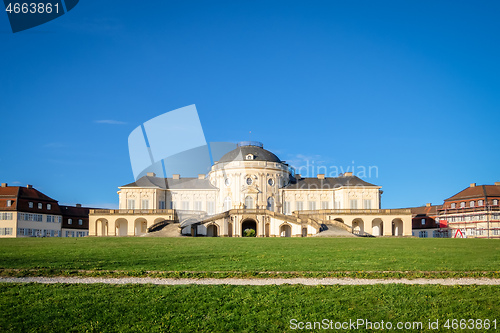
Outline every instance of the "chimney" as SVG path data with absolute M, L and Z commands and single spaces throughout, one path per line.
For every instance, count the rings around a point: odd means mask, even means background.
M 295 178 L 297 179 L 301 179 L 301 177 L 302 179 L 301 174 L 295 174 Z
M 81 208 L 83 206 L 80 204 L 76 204 L 76 207 Z
M 33 188 L 33 186 L 29 184 L 26 186 L 26 188 L 31 189 Z
M 149 177 L 156 177 L 156 174 L 153 172 L 148 172 L 147 175 Z
M 172 179 L 180 179 L 180 174 L 173 174 L 172 177 Z
M 6 183 L 1 183 L 1 187 L 8 187 L 8 184 Z
M 430 203 L 426 203 L 426 207 L 430 207 L 433 205 Z
M 471 188 L 476 187 L 476 183 L 471 183 L 470 186 Z
M 353 173 L 351 172 L 346 172 L 342 175 L 345 177 L 348 177 L 353 176 Z
M 317 178 L 320 179 L 325 179 L 325 174 L 317 174 Z
M 500 182 L 495 182 L 496 187 L 497 186 L 500 186 Z
M 205 179 L 205 174 L 198 174 L 198 179 Z

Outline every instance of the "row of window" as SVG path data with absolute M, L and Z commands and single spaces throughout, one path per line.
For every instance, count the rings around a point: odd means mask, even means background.
M 11 213 L 7 213 L 4 212 L 0 213 L 0 220 L 12 220 L 13 218 L 13 214 Z
M 253 184 L 253 180 L 251 177 L 247 177 L 245 181 L 248 186 L 249 184 L 249 186 Z M 226 178 L 224 182 L 224 183 L 228 188 L 231 184 L 231 178 Z M 275 184 L 275 183 L 274 179 L 270 178 L 269 178 L 267 182 L 269 186 L 274 186 Z
M 82 219 L 78 219 L 78 225 L 83 225 L 83 221 Z M 68 225 L 74 224 L 73 223 L 73 219 L 68 219 Z
M 486 215 L 484 214 L 481 214 L 477 215 L 468 215 L 456 216 L 452 216 L 447 218 L 447 221 L 451 223 L 456 222 L 462 222 L 481 221 L 485 221 L 486 219 Z
M 0 228 L 0 236 L 11 235 L 13 234 L 13 228 Z
M 51 210 L 52 206 L 49 202 L 47 205 L 46 203 L 46 206 L 47 210 Z M 37 205 L 38 209 L 43 209 L 43 205 L 42 203 L 38 203 Z M 28 202 L 29 208 L 33 208 L 34 207 L 34 203 L 33 202 L 29 202 L 29 204 Z M 9 207 L 9 202 L 8 205 Z
M 362 200 L 362 207 L 358 206 L 359 200 L 354 199 L 349 201 L 350 209 L 373 209 L 372 200 Z M 191 210 L 191 206 L 189 201 L 174 201 L 170 203 L 170 209 Z M 250 196 L 245 197 L 245 209 L 255 209 L 254 199 L 251 195 Z M 232 201 L 231 197 L 225 197 L 223 205 L 223 212 L 232 209 Z M 215 212 L 215 202 L 206 202 L 206 210 L 209 215 L 213 215 Z M 275 202 L 273 197 L 269 197 L 267 200 L 267 210 L 274 211 Z M 136 209 L 136 200 L 130 198 L 127 202 L 127 209 Z M 314 210 L 318 209 L 316 201 L 309 201 L 307 204 L 307 210 Z M 193 210 L 198 211 L 203 211 L 202 201 L 195 201 L 194 204 Z M 150 200 L 141 200 L 141 209 L 150 209 Z M 295 204 L 295 210 L 300 211 L 304 210 L 304 203 L 298 200 Z M 292 210 L 289 202 L 285 202 L 285 214 L 291 214 Z M 330 209 L 330 203 L 327 201 L 321 201 L 321 209 Z M 334 209 L 341 209 L 341 205 L 340 201 L 334 201 Z M 165 209 L 165 201 L 159 201 L 159 209 Z
M 484 206 L 484 200 L 478 200 L 477 202 L 477 206 L 479 207 Z M 476 202 L 474 201 L 470 201 L 469 203 L 469 207 L 474 207 L 476 206 Z M 461 208 L 465 208 L 466 206 L 466 202 L 460 202 L 459 207 Z M 496 199 L 492 200 L 492 205 L 498 205 L 498 201 L 499 200 Z M 457 207 L 456 203 L 451 203 L 451 208 L 453 209 Z
M 19 215 L 19 219 L 25 221 L 30 221 L 43 222 L 43 215 L 41 214 L 24 213 L 20 213 Z M 46 222 L 53 223 L 60 223 L 62 222 L 62 218 L 61 216 L 47 215 L 46 220 Z
M 437 230 L 433 231 L 433 237 L 436 238 L 449 238 L 450 236 L 449 230 L 443 230 L 445 231 L 440 230 Z M 427 238 L 428 236 L 428 232 L 426 231 L 420 231 L 418 237 L 423 238 Z
M 88 232 L 86 231 L 66 231 L 65 233 L 65 237 L 83 237 L 88 236 Z
M 25 228 L 19 228 L 18 231 L 18 235 L 23 236 L 47 237 L 61 237 L 61 231 L 59 230 L 48 230 Z

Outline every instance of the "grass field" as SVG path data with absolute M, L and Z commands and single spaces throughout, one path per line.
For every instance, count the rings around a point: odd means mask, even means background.
M 136 238 L 84 238 L 4 239 L 0 240 L 0 269 L 56 269 L 79 270 L 167 271 L 220 272 L 278 272 L 387 271 L 478 271 L 498 272 L 500 268 L 500 241 L 480 239 L 420 239 L 398 238 L 256 238 Z
M 422 322 L 422 330 L 399 330 L 403 332 L 431 331 L 436 332 L 452 332 L 457 330 L 443 328 L 447 319 L 497 319 L 497 331 L 499 326 L 500 315 L 498 304 L 500 297 L 500 288 L 491 286 L 415 286 L 393 285 L 355 286 L 320 286 L 316 287 L 298 286 L 181 286 L 127 285 L 115 286 L 98 284 L 94 285 L 78 285 L 0 284 L 0 331 L 5 332 L 229 332 L 277 332 L 290 331 L 290 320 L 295 319 L 299 322 L 319 322 L 325 319 L 341 322 L 363 319 L 373 322 L 390 322 L 395 326 L 400 322 Z M 439 320 L 440 330 L 428 330 L 428 321 Z M 355 332 L 370 332 L 363 326 Z M 495 332 L 486 329 L 465 331 Z

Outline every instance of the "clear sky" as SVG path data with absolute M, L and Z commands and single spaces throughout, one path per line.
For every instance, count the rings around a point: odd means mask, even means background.
M 6 13 L 0 13 L 0 181 L 15 185 L 33 184 L 36 188 L 64 204 L 81 204 L 102 207 L 117 207 L 117 187 L 134 181 L 128 154 L 127 139 L 132 130 L 146 121 L 165 112 L 196 103 L 207 141 L 238 141 L 251 139 L 263 142 L 265 147 L 296 166 L 323 165 L 330 170 L 373 166 L 379 171 L 364 179 L 383 187 L 382 208 L 396 208 L 422 205 L 428 202 L 439 204 L 471 183 L 490 184 L 500 180 L 499 128 L 500 120 L 500 1 L 278 1 L 81 1 L 73 10 L 59 18 L 36 28 L 12 34 Z

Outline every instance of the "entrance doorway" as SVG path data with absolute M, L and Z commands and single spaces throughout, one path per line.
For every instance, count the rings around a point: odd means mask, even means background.
M 257 224 L 255 220 L 249 219 L 242 222 L 242 224 L 241 233 L 242 231 L 242 237 L 256 237 L 257 233 Z

